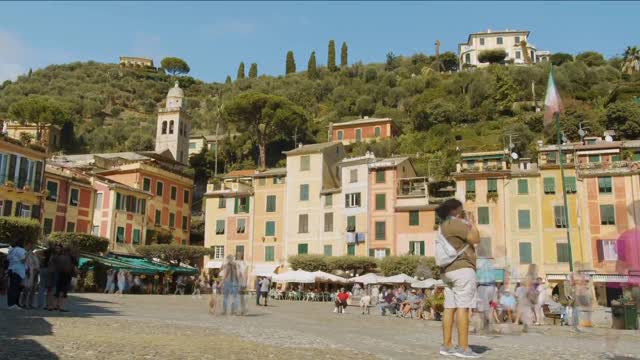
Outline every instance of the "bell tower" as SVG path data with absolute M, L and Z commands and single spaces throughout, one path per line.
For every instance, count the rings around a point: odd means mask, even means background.
M 189 136 L 191 128 L 191 118 L 186 112 L 184 108 L 184 92 L 179 86 L 179 84 L 177 80 L 174 87 L 170 89 L 167 95 L 165 108 L 159 108 L 158 115 L 155 149 L 155 153 L 162 153 L 169 150 L 174 159 L 179 162 L 188 165 L 188 152 Z

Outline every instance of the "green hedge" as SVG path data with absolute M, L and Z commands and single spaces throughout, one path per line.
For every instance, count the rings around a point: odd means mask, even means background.
M 329 272 L 335 270 L 342 270 L 344 271 L 355 270 L 359 272 L 368 272 L 374 270 L 377 266 L 377 262 L 374 258 L 362 256 L 334 256 L 312 255 L 295 255 L 289 257 L 289 263 L 294 270 L 317 271 L 322 271 Z
M 41 226 L 37 221 L 33 219 L 14 217 L 0 217 L 0 242 L 13 245 L 18 236 L 24 236 L 24 240 L 32 240 L 35 244 L 40 240 L 41 234 Z
M 416 256 L 387 256 L 380 263 L 380 269 L 386 277 L 403 273 L 412 276 L 423 278 L 433 278 L 438 279 L 440 275 L 440 268 L 435 263 L 435 259 L 432 257 Z
M 101 253 L 106 252 L 110 243 L 107 238 L 81 233 L 70 233 L 54 232 L 49 237 L 50 241 L 62 243 L 63 245 L 79 251 L 91 253 Z

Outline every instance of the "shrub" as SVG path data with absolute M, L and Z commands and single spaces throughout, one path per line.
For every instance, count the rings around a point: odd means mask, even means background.
M 98 253 L 102 253 L 107 251 L 110 241 L 106 238 L 88 234 L 80 233 L 70 233 L 56 232 L 49 235 L 49 240 L 56 242 L 60 242 L 63 246 L 71 248 L 77 252 Z
M 301 270 L 313 272 L 316 271 L 330 271 L 328 262 L 327 261 L 327 257 L 320 255 L 295 255 L 288 258 L 292 269 L 297 270 Z
M 289 257 L 289 262 L 294 270 L 315 271 L 323 271 L 328 272 L 336 270 L 349 271 L 353 270 L 358 273 L 372 271 L 377 267 L 377 262 L 374 258 L 363 256 L 334 256 L 312 255 L 296 255 Z
M 414 256 L 387 256 L 380 263 L 380 269 L 386 277 L 403 273 L 412 276 L 416 276 L 424 278 L 438 278 L 440 274 L 440 270 L 438 266 L 436 266 L 435 261 L 432 257 Z
M 41 226 L 37 221 L 33 219 L 13 217 L 0 217 L 0 242 L 13 245 L 19 236 L 23 236 L 26 242 L 30 240 L 36 243 L 39 241 L 41 232 Z
M 504 50 L 500 49 L 496 49 L 492 50 L 485 50 L 480 52 L 478 56 L 478 61 L 482 63 L 488 63 L 492 64 L 499 63 L 503 62 L 507 56 L 507 54 Z
M 178 266 L 179 263 L 187 263 L 194 258 L 212 254 L 213 250 L 198 246 L 191 246 L 172 244 L 157 244 L 153 245 L 138 246 L 136 250 L 139 254 L 150 259 L 154 258 L 158 258 Z

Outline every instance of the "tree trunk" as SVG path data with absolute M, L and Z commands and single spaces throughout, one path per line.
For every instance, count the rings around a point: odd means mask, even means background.
M 266 168 L 266 143 L 265 141 L 261 141 L 259 145 L 259 166 L 261 170 L 265 170 Z

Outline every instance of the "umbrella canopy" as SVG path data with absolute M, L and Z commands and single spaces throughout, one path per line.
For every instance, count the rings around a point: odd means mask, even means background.
M 426 288 L 428 289 L 433 288 L 437 286 L 441 286 L 444 284 L 442 280 L 428 279 L 424 280 L 411 283 L 411 287 L 416 288 Z
M 316 277 L 313 273 L 301 270 L 294 271 L 290 271 L 274 275 L 271 279 L 275 282 L 308 283 L 313 283 L 316 281 Z
M 417 281 L 418 280 L 414 278 L 405 274 L 399 274 L 394 276 L 386 277 L 382 278 L 381 281 L 383 283 L 396 284 L 413 283 Z
M 372 273 L 368 273 L 363 275 L 355 277 L 350 279 L 350 281 L 357 283 L 361 283 L 365 285 L 372 284 L 377 284 L 383 282 L 379 280 L 384 279 L 376 274 Z
M 315 277 L 317 281 L 344 283 L 350 282 L 350 280 L 343 278 L 339 276 L 328 273 L 321 271 L 317 271 L 312 273 Z

